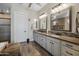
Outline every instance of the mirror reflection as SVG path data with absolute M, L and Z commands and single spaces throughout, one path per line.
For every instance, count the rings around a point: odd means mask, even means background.
M 58 30 L 62 31 L 60 30 L 65 31 L 70 31 L 70 9 L 65 9 L 67 10 L 63 10 L 62 12 L 55 13 L 57 14 L 52 14 L 51 17 L 51 30 Z

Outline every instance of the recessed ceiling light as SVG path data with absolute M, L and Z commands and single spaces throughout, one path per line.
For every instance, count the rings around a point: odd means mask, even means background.
M 61 11 L 64 9 L 68 8 L 69 7 L 71 6 L 66 4 L 61 4 L 61 5 L 51 10 L 53 11 L 50 12 L 55 13 Z
M 42 14 L 44 15 L 39 16 L 39 19 L 45 18 L 47 15 L 47 13 Z

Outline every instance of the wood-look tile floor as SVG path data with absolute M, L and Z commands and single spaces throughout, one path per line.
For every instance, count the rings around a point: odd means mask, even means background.
M 35 42 L 31 42 L 28 44 L 25 42 L 20 44 L 20 48 L 21 56 L 50 56 L 50 54 L 41 47 L 36 43 Z

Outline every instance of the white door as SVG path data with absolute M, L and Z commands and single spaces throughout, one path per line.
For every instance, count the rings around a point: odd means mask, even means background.
M 28 19 L 26 14 L 22 11 L 15 11 L 14 14 L 14 38 L 15 42 L 22 42 L 26 41 L 26 40 L 28 36 L 27 33 L 28 35 L 27 31 L 28 33 L 28 20 L 26 19 Z

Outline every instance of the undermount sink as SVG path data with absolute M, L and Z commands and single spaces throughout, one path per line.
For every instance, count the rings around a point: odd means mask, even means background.
M 51 34 L 59 35 L 63 35 L 63 33 L 61 32 L 51 32 Z
M 42 29 L 37 31 L 41 32 L 46 32 L 46 30 L 44 29 Z
M 54 33 L 57 35 L 62 35 L 62 33 Z
M 75 37 L 75 38 L 79 38 L 79 35 L 74 33 L 65 33 L 64 36 Z

